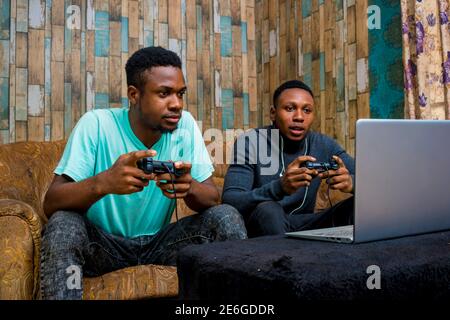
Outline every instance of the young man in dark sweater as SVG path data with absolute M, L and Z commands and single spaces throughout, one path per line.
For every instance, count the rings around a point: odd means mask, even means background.
M 318 189 L 322 179 L 326 179 L 330 189 L 338 190 L 348 193 L 354 193 L 354 161 L 336 141 L 322 134 L 310 130 L 315 114 L 313 94 L 310 88 L 301 81 L 292 80 L 282 84 L 274 93 L 270 116 L 273 125 L 251 130 L 237 138 L 234 147 L 233 162 L 230 166 L 225 178 L 223 193 L 223 203 L 232 205 L 243 215 L 249 236 L 280 234 L 291 231 L 330 227 L 352 223 L 353 197 L 339 203 L 320 213 L 313 213 Z M 305 161 L 322 162 L 330 162 L 332 158 L 336 161 L 339 169 L 322 172 L 304 167 Z

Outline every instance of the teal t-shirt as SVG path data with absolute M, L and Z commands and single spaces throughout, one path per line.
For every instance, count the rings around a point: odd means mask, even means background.
M 138 150 L 147 150 L 146 146 L 137 138 L 131 128 L 128 117 L 128 108 L 95 109 L 83 115 L 71 133 L 61 159 L 54 173 L 58 175 L 65 174 L 77 182 L 84 180 L 110 168 L 121 155 Z M 175 200 L 165 197 L 153 180 L 143 191 L 131 194 L 121 195 L 109 194 L 94 203 L 87 212 L 87 217 L 91 222 L 109 233 L 128 238 L 132 238 L 144 235 L 153 235 L 169 223 L 176 204 Z M 150 148 L 158 152 L 154 159 L 159 160 L 187 161 L 192 163 L 191 176 L 200 183 L 212 175 L 213 167 L 200 131 L 193 117 L 189 112 L 183 111 L 177 129 L 170 133 L 163 133 L 161 138 Z

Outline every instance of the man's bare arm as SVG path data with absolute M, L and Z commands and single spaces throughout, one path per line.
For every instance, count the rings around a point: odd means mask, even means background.
M 219 203 L 220 196 L 218 190 L 213 181 L 212 177 L 210 177 L 201 183 L 192 178 L 190 171 L 192 166 L 191 163 L 178 161 L 174 164 L 176 168 L 184 170 L 184 174 L 174 179 L 174 176 L 166 173 L 157 175 L 155 180 L 157 185 L 162 191 L 165 196 L 172 199 L 175 198 L 183 198 L 187 206 L 191 209 L 197 212 L 200 212 Z
M 70 210 L 80 212 L 85 212 L 97 201 L 107 194 L 102 190 L 101 183 L 99 183 L 99 177 L 95 176 L 79 182 L 75 182 L 65 176 L 55 175 L 53 180 L 45 196 L 43 205 L 44 211 L 47 217 L 50 218 L 53 213 L 59 210 Z
M 44 198 L 44 211 L 48 218 L 55 212 L 59 210 L 71 210 L 81 212 L 85 212 L 97 201 L 108 194 L 129 194 L 141 191 L 147 186 L 150 180 L 154 179 L 154 174 L 148 175 L 136 167 L 136 161 L 144 157 L 155 156 L 156 152 L 152 150 L 144 150 L 130 153 L 120 156 L 111 168 L 85 180 L 77 182 L 63 176 L 55 175 L 55 176 Z
M 200 212 L 208 208 L 219 204 L 219 200 L 220 196 L 217 188 L 214 183 L 211 177 L 200 183 L 193 179 L 190 190 L 184 199 L 187 206 L 191 209 L 197 212 Z

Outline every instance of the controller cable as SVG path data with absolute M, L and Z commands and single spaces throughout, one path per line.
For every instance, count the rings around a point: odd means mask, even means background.
M 282 177 L 285 171 L 284 154 L 284 142 L 282 136 L 281 138 L 281 157 L 282 169 L 280 175 L 280 177 Z M 290 212 L 289 215 L 291 215 L 296 211 L 302 208 L 306 200 L 307 194 L 308 194 L 309 186 L 307 186 L 305 190 L 305 192 L 301 205 L 295 209 Z M 305 138 L 305 149 L 304 155 L 305 157 L 308 152 L 308 140 L 309 139 Z
M 326 181 L 327 185 L 327 195 L 330 206 L 331 209 L 333 206 L 331 199 L 330 192 L 330 186 L 329 182 L 330 176 L 329 178 L 329 173 L 330 167 L 329 169 L 327 165 L 325 168 L 327 170 L 323 171 L 327 173 L 327 177 Z M 332 227 L 335 227 L 334 218 L 334 214 L 331 214 L 331 221 Z
M 284 142 L 282 138 L 281 139 L 281 157 L 282 169 L 280 175 L 280 177 L 282 177 L 285 171 L 284 156 Z M 309 186 L 307 186 L 305 192 L 302 202 L 299 207 L 298 207 L 290 212 L 289 215 L 291 215 L 296 211 L 297 211 L 302 208 L 306 200 L 307 195 L 309 188 Z M 329 178 L 327 178 L 326 183 L 327 181 L 327 197 L 331 208 L 333 206 L 330 195 L 330 191 Z M 308 152 L 308 140 L 306 137 L 305 142 L 305 151 L 304 156 L 306 156 Z M 326 172 L 328 177 L 330 169 L 330 168 L 326 167 Z M 332 223 L 334 227 L 334 220 L 332 220 Z
M 175 195 L 175 209 L 176 223 L 178 227 L 185 236 L 191 243 L 193 243 L 191 238 L 188 235 L 184 229 L 179 222 L 179 220 L 177 208 L 177 199 Z M 162 163 L 162 164 L 169 174 L 171 179 L 171 183 L 173 188 L 173 191 L 176 195 L 175 184 L 174 186 L 175 175 L 174 171 L 173 171 L 164 163 Z

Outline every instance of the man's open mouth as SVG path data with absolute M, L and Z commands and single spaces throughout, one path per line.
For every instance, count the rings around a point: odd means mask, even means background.
M 289 131 L 290 129 L 291 134 L 296 135 L 302 135 L 304 133 L 305 129 L 303 127 L 295 126 L 291 126 L 293 127 L 289 127 Z

